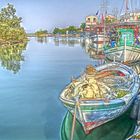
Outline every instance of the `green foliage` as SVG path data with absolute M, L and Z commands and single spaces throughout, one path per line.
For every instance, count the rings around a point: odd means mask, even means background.
M 20 26 L 22 19 L 21 17 L 16 16 L 16 10 L 13 5 L 9 4 L 8 3 L 7 7 L 1 9 L 0 14 L 0 56 L 1 66 L 2 66 L 7 69 L 13 71 L 13 73 L 17 73 L 19 71 L 20 67 L 20 62 L 23 61 L 24 61 L 24 57 L 22 56 L 22 52 L 26 47 L 27 40 L 27 36 L 25 31 L 23 27 Z
M 107 17 L 105 19 L 105 23 L 109 24 L 112 23 L 116 22 L 118 20 L 114 18 L 115 19 L 111 19 Z
M 71 33 L 69 34 L 77 33 L 81 30 L 80 29 L 74 26 L 69 26 L 69 27 L 61 29 L 60 28 L 56 28 L 53 30 L 53 34 L 62 34 Z
M 58 28 L 56 28 L 53 30 L 53 34 L 66 34 L 66 30 L 67 32 L 66 28 L 62 29 Z
M 76 33 L 78 29 L 74 26 L 70 26 L 66 29 L 70 32 L 74 32 L 75 31 Z
M 0 54 L 1 66 L 11 71 L 15 74 L 20 70 L 21 61 L 24 61 L 24 56 L 22 55 L 22 51 L 26 49 L 26 44 L 18 44 L 16 45 L 2 45 L 0 48 Z
M 55 28 L 53 31 L 53 34 L 55 34 L 59 33 L 59 28 Z
M 0 45 L 3 44 L 10 44 L 19 43 L 27 41 L 27 38 L 24 28 L 20 26 L 22 19 L 21 17 L 17 17 L 16 14 L 16 10 L 13 5 L 9 4 L 8 3 L 7 7 L 1 9 L 0 14 Z
M 43 30 L 41 28 L 40 30 L 35 32 L 35 35 L 39 37 L 40 36 L 47 36 L 45 35 L 49 32 L 47 30 Z
M 20 25 L 22 18 L 21 17 L 17 17 L 16 14 L 16 9 L 12 6 L 14 5 L 8 4 L 6 8 L 2 8 L 0 14 L 0 22 L 5 23 L 10 27 L 15 28 L 20 27 Z
M 60 34 L 66 34 L 67 30 L 68 29 L 63 28 L 65 29 L 60 29 Z
M 86 23 L 81 23 L 80 28 L 84 31 L 86 27 Z

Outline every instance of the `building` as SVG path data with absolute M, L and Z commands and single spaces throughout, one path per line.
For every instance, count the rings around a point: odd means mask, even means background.
M 89 15 L 91 16 L 87 16 L 86 19 L 86 28 L 87 32 L 89 29 L 89 31 L 93 29 L 91 28 L 95 27 L 93 26 L 96 25 L 98 24 L 98 17 L 97 16 Z

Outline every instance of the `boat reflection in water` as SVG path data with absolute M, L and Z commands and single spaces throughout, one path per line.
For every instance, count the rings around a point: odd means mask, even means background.
M 95 46 L 99 45 L 98 44 L 92 43 L 88 44 L 90 43 L 87 43 L 86 39 L 81 37 L 81 38 L 64 37 L 55 37 L 54 40 L 55 45 L 57 46 L 64 45 L 69 45 L 67 46 L 73 47 L 77 45 L 79 46 L 80 45 L 85 51 L 89 56 L 91 58 L 95 60 L 95 59 L 100 61 L 97 62 L 99 63 L 97 64 L 100 65 L 104 63 L 104 57 L 105 57 L 102 50 L 98 50 Z
M 138 76 L 134 70 L 129 67 L 119 63 L 108 63 L 110 64 L 105 64 L 98 67 L 94 68 L 91 66 L 87 67 L 85 73 L 79 77 L 75 79 L 73 79 L 71 83 L 64 89 L 60 96 L 60 100 L 62 101 L 64 105 L 83 126 L 85 133 L 89 133 L 92 129 L 97 127 L 120 116 L 121 115 L 126 111 L 127 111 L 130 106 L 135 98 L 138 94 L 140 81 Z
M 90 44 L 87 43 L 86 40 L 84 40 L 81 42 L 81 46 L 85 49 L 85 51 L 89 56 L 91 58 L 95 60 L 99 60 L 98 63 L 98 65 L 101 65 L 105 63 L 105 55 L 104 55 L 102 50 L 97 50 L 94 46 L 95 44 L 94 43 Z M 97 43 L 96 45 L 98 45 Z
M 20 70 L 21 66 L 21 62 L 24 61 L 24 57 L 22 53 L 23 53 L 23 52 L 26 48 L 26 44 L 18 44 L 16 45 L 11 45 L 1 46 L 0 49 L 0 56 L 1 66 L 6 69 L 11 71 L 15 74 Z
M 105 37 L 103 35 L 97 35 L 97 36 L 95 34 L 94 37 L 91 36 L 91 37 L 88 37 L 84 39 L 85 42 L 88 46 L 92 46 L 93 49 L 98 52 L 102 52 L 103 51 L 103 47 L 104 45 L 103 45 L 104 43 L 103 43 L 103 40 L 104 40 L 103 38 Z M 108 42 L 105 38 L 106 42 Z M 97 39 L 95 39 L 97 37 Z M 97 36 L 99 36 L 97 37 Z M 98 38 L 98 37 L 100 37 Z M 100 39 L 99 38 L 100 38 Z M 100 41 L 99 41 L 100 40 Z

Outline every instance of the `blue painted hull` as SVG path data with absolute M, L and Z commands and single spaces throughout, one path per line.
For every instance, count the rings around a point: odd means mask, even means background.
M 140 81 L 138 75 L 130 68 L 124 65 L 120 65 L 119 69 L 127 75 L 124 76 L 128 77 L 129 76 L 131 77 L 131 81 L 129 84 L 129 94 L 127 94 L 122 97 L 114 99 L 109 99 L 111 100 L 107 101 L 104 99 L 98 99 L 100 100 L 94 99 L 86 99 L 70 100 L 66 98 L 65 97 L 65 89 L 60 96 L 60 100 L 64 103 L 64 105 L 72 114 L 76 114 L 76 117 L 82 125 L 84 129 L 85 133 L 88 133 L 93 129 L 99 126 L 116 118 L 123 114 L 126 110 L 127 111 L 130 106 L 134 100 L 137 95 L 139 91 L 139 83 Z M 98 68 L 96 69 L 101 70 L 106 68 L 110 65 L 106 65 Z M 116 64 L 115 62 L 114 66 Z

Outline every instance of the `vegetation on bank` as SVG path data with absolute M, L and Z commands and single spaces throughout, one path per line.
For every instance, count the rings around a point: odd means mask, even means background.
M 47 32 L 49 31 L 45 30 L 40 29 L 40 30 L 35 32 L 35 36 L 40 37 L 45 36 L 49 33 Z
M 57 35 L 57 34 L 62 35 L 66 35 L 70 34 L 71 35 L 78 34 L 82 32 L 84 32 L 85 28 L 86 28 L 86 24 L 84 23 L 80 23 L 82 24 L 78 27 L 74 26 L 70 26 L 65 28 L 56 28 L 58 27 L 54 28 L 54 30 L 53 31 L 49 33 L 45 28 L 45 30 L 41 29 L 37 31 L 34 33 L 29 33 L 28 36 L 43 37 Z
M 82 31 L 84 31 L 86 27 L 86 23 L 81 23 L 80 27 Z
M 70 26 L 66 28 L 56 28 L 53 30 L 53 34 L 76 34 L 81 32 L 81 28 L 80 27 Z
M 6 7 L 1 9 L 0 14 L 0 45 L 9 45 L 21 43 L 25 43 L 27 40 L 27 36 L 25 31 L 23 27 L 21 27 L 22 18 L 17 16 L 16 14 L 16 10 L 13 5 L 9 4 Z
M 8 70 L 12 71 L 13 73 L 17 73 L 20 69 L 21 61 L 24 61 L 24 57 L 22 54 L 23 50 L 27 49 L 26 48 L 27 41 L 27 37 L 26 33 L 24 29 L 21 25 L 22 21 L 22 18 L 17 16 L 16 14 L 16 10 L 13 5 L 9 4 L 6 7 L 1 9 L 0 14 L 0 58 L 1 66 L 7 69 Z

